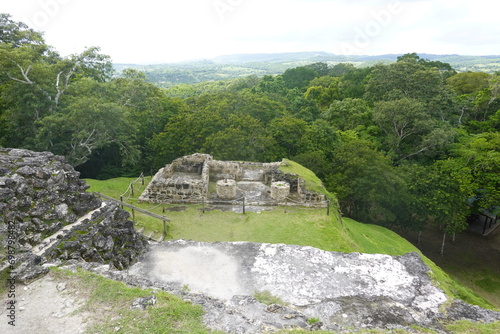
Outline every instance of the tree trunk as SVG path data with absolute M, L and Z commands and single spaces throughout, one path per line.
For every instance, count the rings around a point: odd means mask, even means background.
M 446 233 L 443 234 L 443 238 L 442 242 L 440 255 L 444 255 L 444 250 L 446 237 Z

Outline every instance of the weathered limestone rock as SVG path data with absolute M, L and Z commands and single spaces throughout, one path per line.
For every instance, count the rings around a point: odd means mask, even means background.
M 66 259 L 77 258 L 98 262 L 111 263 L 118 268 L 125 268 L 135 261 L 147 248 L 147 241 L 135 231 L 133 224 L 128 218 L 128 213 L 111 204 L 103 206 L 100 198 L 90 193 L 85 192 L 88 187 L 84 181 L 79 179 L 79 174 L 66 162 L 65 158 L 48 152 L 34 152 L 26 150 L 0 148 L 0 211 L 2 215 L 0 222 L 0 233 L 5 234 L 9 226 L 13 227 L 12 232 L 16 248 L 15 265 L 19 280 L 31 280 L 47 271 L 39 265 L 56 258 Z M 94 215 L 73 229 L 60 233 L 64 228 L 77 222 L 78 218 L 91 211 L 96 211 Z M 0 252 L 0 271 L 8 269 L 10 266 L 4 253 Z M 2 239 L 0 250 L 5 250 L 6 239 Z
M 280 181 L 281 182 L 273 182 L 271 185 L 271 195 L 272 199 L 279 201 L 285 200 L 288 196 L 290 193 L 290 185 L 289 183 Z
M 216 187 L 217 196 L 222 199 L 231 200 L 236 198 L 237 188 L 236 181 L 232 179 L 225 179 L 223 180 L 218 180 L 216 184 L 217 189 Z
M 377 254 L 343 253 L 329 252 L 310 247 L 275 244 L 260 244 L 244 242 L 228 243 L 208 243 L 179 240 L 155 245 L 141 260 L 129 269 L 129 274 L 142 283 L 149 281 L 156 286 L 186 296 L 194 302 L 203 305 L 206 311 L 204 320 L 211 328 L 236 333 L 260 333 L 267 329 L 288 328 L 294 326 L 309 328 L 305 320 L 309 318 L 320 319 L 321 324 L 315 325 L 323 330 L 342 331 L 348 328 L 407 328 L 413 325 L 440 330 L 440 320 L 499 321 L 500 312 L 486 311 L 462 302 L 455 302 L 446 308 L 448 299 L 443 291 L 435 287 L 429 275 L 430 270 L 415 252 L 400 256 L 393 256 Z M 253 296 L 256 291 L 267 291 L 289 304 L 286 306 L 267 306 L 257 302 Z M 182 292 L 185 286 L 189 287 L 190 293 Z M 282 314 L 276 318 L 271 317 L 274 313 Z

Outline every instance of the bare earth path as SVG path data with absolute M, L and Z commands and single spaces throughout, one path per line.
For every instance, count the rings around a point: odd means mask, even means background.
M 85 314 L 77 312 L 73 313 L 76 310 L 85 302 L 85 296 L 79 296 L 78 291 L 70 290 L 66 288 L 66 283 L 54 278 L 50 274 L 34 282 L 27 286 L 18 284 L 15 289 L 16 299 L 15 326 L 9 325 L 7 321 L 10 321 L 5 304 L 5 301 L 9 299 L 6 293 L 1 295 L 2 305 L 0 312 L 0 333 L 5 334 L 15 333 L 24 334 L 46 334 L 83 333 L 86 327 L 85 321 Z

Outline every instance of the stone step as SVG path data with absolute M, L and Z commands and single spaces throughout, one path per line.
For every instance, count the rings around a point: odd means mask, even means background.
M 164 240 L 165 236 L 162 234 L 158 240 L 156 241 L 161 242 Z
M 140 234 L 142 234 L 144 231 L 145 229 L 146 228 L 142 227 L 138 230 L 136 231 Z
M 152 239 L 152 237 L 154 234 L 154 232 L 150 232 L 148 236 L 147 234 L 147 238 L 149 239 Z
M 93 213 L 98 211 L 104 208 L 107 204 L 103 201 L 100 207 L 86 214 L 78 219 L 75 223 L 65 226 L 56 232 L 52 235 L 44 239 L 40 244 L 33 247 L 33 251 L 32 253 L 38 256 L 43 256 L 47 250 L 48 250 L 53 246 L 60 241 L 60 238 L 62 238 L 80 225 L 85 223 L 87 220 L 91 219 Z

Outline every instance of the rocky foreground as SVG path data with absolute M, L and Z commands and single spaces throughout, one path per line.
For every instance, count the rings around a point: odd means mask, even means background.
M 232 243 L 208 243 L 180 240 L 156 244 L 141 260 L 130 268 L 128 279 L 134 279 L 178 292 L 183 291 L 189 299 L 204 306 L 206 310 L 205 321 L 212 328 L 234 333 L 257 333 L 265 330 L 296 327 L 311 328 L 308 319 L 320 320 L 312 326 L 316 329 L 341 331 L 351 328 L 407 328 L 413 325 L 440 330 L 443 321 L 466 320 L 488 322 L 500 320 L 500 313 L 482 309 L 457 301 L 449 301 L 444 292 L 436 286 L 429 276 L 430 270 L 415 252 L 395 257 L 390 255 L 329 252 L 310 247 L 276 244 L 261 244 L 244 242 Z M 282 300 L 283 305 L 263 305 L 252 296 L 263 290 Z
M 48 152 L 34 152 L 26 150 L 0 148 L 0 210 L 3 219 L 0 223 L 0 232 L 8 237 L 1 241 L 3 250 L 10 249 L 14 256 L 9 258 L 7 252 L 0 253 L 0 271 L 15 268 L 17 282 L 28 282 L 47 272 L 48 268 L 42 267 L 43 263 L 56 259 L 65 260 L 73 259 L 92 262 L 109 263 L 120 269 L 126 268 L 135 261 L 147 248 L 147 240 L 135 231 L 133 222 L 129 220 L 129 214 L 115 204 L 104 202 L 98 197 L 85 191 L 88 187 L 84 180 L 79 180 L 79 173 L 61 157 Z

